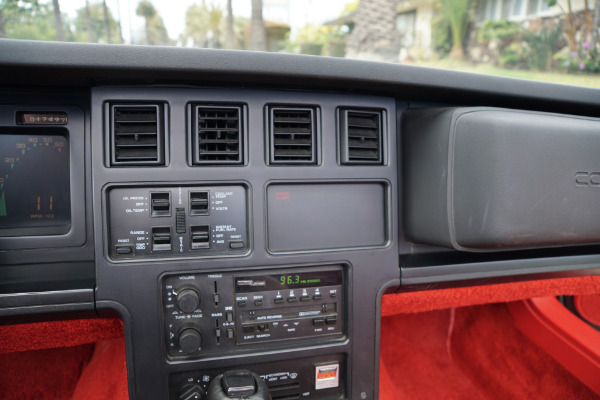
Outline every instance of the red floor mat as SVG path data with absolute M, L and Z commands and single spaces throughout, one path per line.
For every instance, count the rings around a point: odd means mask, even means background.
M 504 304 L 487 305 L 457 308 L 452 317 L 452 310 L 433 311 L 410 314 L 400 314 L 382 319 L 381 341 L 381 362 L 380 399 L 530 399 L 534 398 L 555 399 L 598 399 L 595 394 L 516 329 Z

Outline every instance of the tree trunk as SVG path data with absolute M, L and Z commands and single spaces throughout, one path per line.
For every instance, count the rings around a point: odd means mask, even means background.
M 104 22 L 106 35 L 106 39 L 107 43 L 111 43 L 110 20 L 109 22 L 108 8 L 106 2 L 106 0 L 103 0 L 103 4 Z
M 396 29 L 395 24 L 397 0 L 361 0 L 357 8 L 354 28 L 348 39 L 346 49 L 346 57 L 364 59 L 377 61 L 398 62 L 400 50 L 400 34 Z
M 589 0 L 584 0 L 584 12 L 586 27 L 586 40 L 590 41 L 592 37 L 594 27 L 593 20 L 593 16 L 591 11 L 589 7 Z
M 65 33 L 62 21 L 61 13 L 59 4 L 59 0 L 53 0 L 54 15 L 55 21 L 56 30 L 57 38 L 58 41 L 64 41 L 66 40 Z
M 598 50 L 599 42 L 599 34 L 598 30 L 600 29 L 600 0 L 596 0 L 595 2 L 594 15 L 594 19 L 593 24 L 594 28 L 592 32 L 591 49 L 594 54 L 598 54 L 599 48 Z
M 3 16 L 2 12 L 2 8 L 0 6 L 0 38 L 6 38 L 6 34 L 5 29 Z
M 566 29 L 566 33 L 570 52 L 574 52 L 577 51 L 576 33 L 576 29 L 573 23 L 574 18 L 572 9 L 572 5 L 571 0 L 568 0 L 567 3 L 568 7 L 568 11 L 566 17 L 565 23 Z
M 226 48 L 230 49 L 234 49 L 235 47 L 234 19 L 233 15 L 232 0 L 227 0 L 227 8 L 226 31 Z
M 267 51 L 266 40 L 266 34 L 262 12 L 262 0 L 252 0 L 252 11 L 250 27 L 250 49 L 258 51 Z
M 89 6 L 89 2 L 90 1 L 86 0 L 85 5 L 85 6 L 86 28 L 88 32 L 88 42 L 93 43 L 97 41 L 95 37 Z

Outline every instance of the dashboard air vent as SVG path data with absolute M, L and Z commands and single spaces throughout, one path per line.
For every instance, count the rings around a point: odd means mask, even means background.
M 316 163 L 315 149 L 316 135 L 314 109 L 310 108 L 280 108 L 274 107 L 270 109 L 271 114 L 270 123 L 270 132 L 271 154 L 270 163 L 275 164 L 312 164 Z
M 360 110 L 352 109 L 342 109 L 340 114 L 341 164 L 382 164 L 382 115 L 381 111 Z
M 195 118 L 194 131 L 192 137 L 192 165 L 218 164 L 239 164 L 243 163 L 242 152 L 242 148 L 241 107 L 233 106 L 196 106 L 194 114 Z
M 111 144 L 112 150 L 111 165 L 138 166 L 164 165 L 164 137 L 162 125 L 161 112 L 162 107 L 158 105 L 111 105 Z

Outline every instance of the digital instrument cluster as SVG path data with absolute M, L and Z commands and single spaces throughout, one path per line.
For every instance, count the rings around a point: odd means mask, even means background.
M 8 129 L 0 131 L 0 236 L 64 234 L 68 231 L 71 223 L 69 145 L 66 130 L 57 129 L 44 129 L 43 132 L 34 133 L 30 130 Z

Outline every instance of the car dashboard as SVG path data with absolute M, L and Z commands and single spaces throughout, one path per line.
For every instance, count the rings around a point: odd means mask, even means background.
M 379 387 L 382 297 L 511 283 L 598 275 L 597 218 L 586 210 L 592 209 L 598 162 L 594 157 L 600 100 L 597 90 L 414 67 L 338 59 L 264 53 L 0 40 L 0 138 L 2 145 L 0 212 L 0 316 L 3 326 L 92 318 L 122 320 L 129 399 L 206 399 L 211 381 L 228 370 L 249 369 L 266 381 L 273 399 L 384 399 Z M 550 202 L 532 182 L 555 183 L 564 169 L 569 183 L 556 182 L 556 188 L 572 207 Z M 559 131 L 549 147 L 532 156 L 543 141 L 540 134 Z M 534 161 L 554 152 L 566 155 L 546 164 Z M 479 139 L 486 130 L 494 132 L 488 142 Z M 558 147 L 561 132 L 566 134 L 564 146 Z

